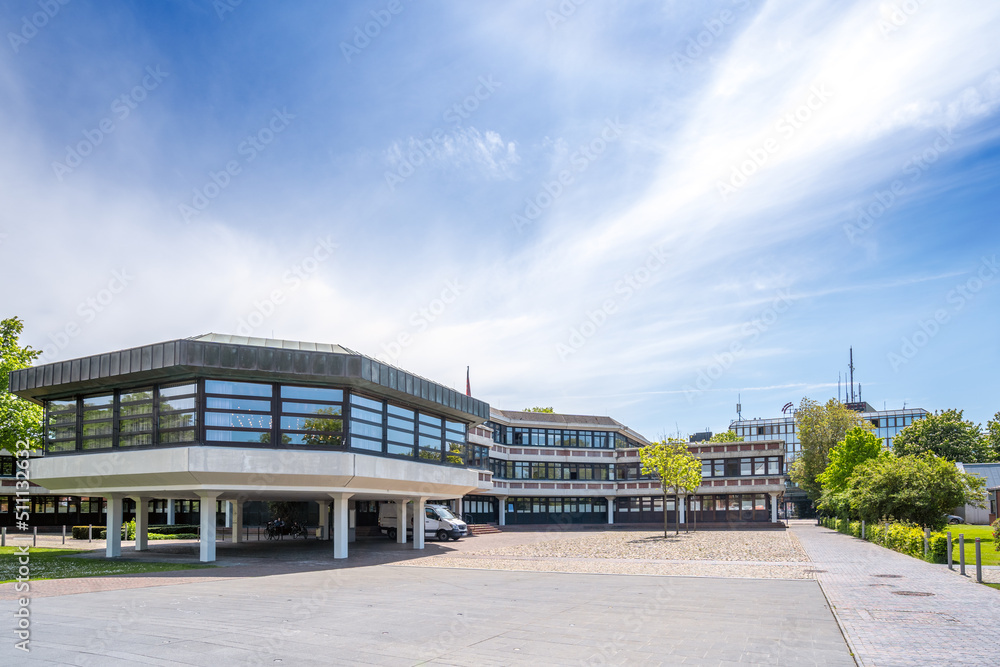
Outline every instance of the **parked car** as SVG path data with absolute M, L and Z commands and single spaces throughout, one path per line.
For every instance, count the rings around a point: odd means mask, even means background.
M 946 518 L 947 523 L 952 525 L 957 524 L 961 524 L 965 522 L 964 518 L 960 516 L 948 514 Z
M 425 518 L 424 522 L 425 536 L 434 536 L 440 541 L 447 541 L 449 538 L 456 541 L 468 534 L 468 528 L 466 523 L 454 515 L 446 505 L 428 504 L 425 508 Z M 380 503 L 378 523 L 381 533 L 395 540 L 397 533 L 397 504 L 390 502 Z M 407 536 L 412 535 L 412 509 L 408 504 L 407 509 Z

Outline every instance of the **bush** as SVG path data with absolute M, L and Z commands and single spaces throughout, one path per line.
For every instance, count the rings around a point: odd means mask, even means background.
M 148 533 L 148 540 L 189 539 L 198 539 L 199 535 L 195 533 L 175 533 L 171 534 L 153 533 Z
M 166 536 L 183 535 L 198 538 L 199 525 L 179 524 L 177 525 L 150 525 L 147 531 L 148 535 L 158 534 Z M 71 527 L 72 539 L 88 540 L 88 532 L 89 525 Z M 123 525 L 122 539 L 135 540 L 135 524 L 134 520 Z M 106 529 L 103 524 L 94 524 L 93 529 L 93 535 L 95 539 L 106 539 Z M 165 537 L 157 539 L 168 539 Z
M 995 551 L 1000 551 L 1000 517 L 992 524 L 993 534 L 993 541 Z
M 178 524 L 174 525 L 151 525 L 147 528 L 149 533 L 155 533 L 163 535 L 171 535 L 180 533 L 187 534 L 194 534 L 198 533 L 200 529 L 199 525 L 191 524 Z
M 900 523 L 884 523 L 866 525 L 866 540 L 878 545 L 916 558 L 925 559 L 924 550 L 924 531 L 921 527 Z M 929 544 L 930 549 L 926 560 L 937 563 L 945 563 L 947 558 L 947 538 L 942 532 L 931 533 Z M 821 521 L 824 526 L 855 537 L 861 538 L 861 522 L 849 522 L 848 520 L 826 517 Z

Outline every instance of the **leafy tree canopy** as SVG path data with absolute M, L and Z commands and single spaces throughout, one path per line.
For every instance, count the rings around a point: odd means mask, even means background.
M 898 457 L 889 452 L 883 452 L 877 457 L 866 461 L 857 466 L 849 481 L 850 508 L 858 518 L 872 522 L 891 520 L 912 523 L 937 529 L 944 525 L 946 514 L 959 506 L 970 504 L 982 507 L 985 499 L 985 482 L 981 478 L 959 471 L 953 462 L 929 453 Z
M 701 484 L 701 462 L 689 451 L 684 443 L 661 441 L 643 447 L 639 450 L 641 469 L 644 474 L 654 475 L 659 479 L 665 500 L 667 494 L 671 493 L 676 496 L 682 492 L 693 493 Z M 664 510 L 664 536 L 667 532 L 667 512 Z M 679 514 L 677 532 L 679 531 Z
M 9 372 L 31 366 L 33 361 L 40 355 L 40 351 L 19 344 L 19 338 L 23 330 L 23 324 L 19 318 L 14 317 L 0 321 L 0 448 L 12 453 L 18 449 L 18 442 L 27 442 L 30 448 L 37 448 L 40 444 L 42 412 L 41 407 L 11 394 L 9 390 Z
M 934 413 L 923 419 L 917 420 L 902 430 L 893 440 L 893 449 L 897 456 L 914 455 L 929 452 L 949 460 L 970 463 L 988 462 L 993 460 L 987 441 L 983 436 L 980 425 L 964 419 L 962 410 L 949 409 Z
M 817 480 L 824 489 L 835 493 L 844 491 L 848 486 L 849 479 L 858 465 L 881 454 L 883 450 L 880 438 L 861 427 L 855 427 L 846 433 L 844 440 L 840 441 L 829 453 L 829 463 L 824 472 L 817 476 Z
M 871 425 L 864 421 L 858 413 L 848 409 L 836 399 L 830 399 L 824 406 L 806 397 L 802 399 L 795 415 L 797 432 L 801 450 L 790 470 L 790 478 L 815 501 L 821 497 L 822 487 L 817 478 L 827 467 L 830 450 L 839 442 L 844 439 L 847 432 L 856 427 L 870 429 Z
M 727 430 L 726 432 L 714 434 L 708 441 L 712 443 L 733 442 L 739 442 L 743 441 L 743 437 L 737 436 L 735 432 L 731 430 Z
M 991 461 L 1000 461 L 1000 412 L 997 412 L 992 420 L 988 421 L 984 437 L 989 456 Z M 1000 551 L 1000 542 L 996 545 Z
M 534 406 L 536 407 L 527 408 L 523 409 L 524 412 L 539 413 L 546 413 L 553 414 L 554 412 L 553 407 L 544 407 Z

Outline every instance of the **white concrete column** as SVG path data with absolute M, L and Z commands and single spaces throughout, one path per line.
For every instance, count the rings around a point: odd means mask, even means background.
M 607 496 L 607 513 L 608 525 L 614 525 L 615 496 Z
M 350 493 L 331 493 L 330 495 L 333 500 L 333 537 L 334 559 L 346 559 L 348 556 L 348 539 L 349 535 L 348 526 L 348 500 L 354 494 Z
M 233 501 L 226 501 L 225 508 L 225 528 L 232 528 L 232 521 Z
M 200 562 L 214 562 L 216 558 L 216 501 L 220 492 L 211 491 L 209 492 L 198 492 L 199 499 L 200 539 L 200 551 L 199 558 Z
M 425 511 L 426 497 L 413 498 L 413 548 L 420 550 L 424 549 L 425 535 L 424 525 L 425 519 Z
M 319 525 L 320 529 L 319 538 L 321 540 L 325 540 L 329 539 L 328 526 L 329 528 L 329 514 L 330 500 L 318 500 L 317 503 L 319 507 Z
M 778 492 L 770 492 L 769 495 L 771 499 L 771 523 L 777 523 L 778 519 Z
M 123 504 L 124 496 L 117 494 L 111 494 L 105 497 L 107 505 L 106 520 L 106 557 L 112 558 L 121 556 L 121 531 L 123 520 Z
M 395 500 L 397 515 L 397 525 L 396 529 L 397 533 L 396 540 L 397 544 L 405 544 L 407 540 L 407 522 L 406 517 L 408 504 L 408 500 Z
M 135 551 L 143 551 L 148 549 L 148 511 L 149 497 L 131 497 L 136 504 L 135 519 Z
M 167 525 L 175 525 L 175 499 L 167 499 L 167 516 L 166 521 Z
M 498 496 L 498 520 L 499 526 L 505 526 L 506 524 L 505 518 L 506 514 L 507 496 Z
M 686 523 L 686 501 L 687 497 L 683 495 L 678 494 L 676 498 L 678 517 L 679 523 L 684 524 Z
M 243 500 L 231 500 L 229 503 L 231 519 L 231 543 L 241 543 L 243 540 L 242 530 L 243 530 Z

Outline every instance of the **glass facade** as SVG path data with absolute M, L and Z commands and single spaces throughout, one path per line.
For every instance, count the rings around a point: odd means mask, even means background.
M 490 468 L 493 472 L 494 478 L 518 480 L 536 479 L 543 480 L 609 480 L 614 479 L 614 466 L 610 464 L 586 464 L 539 462 L 507 461 L 492 459 L 490 463 Z
M 581 430 L 554 428 L 514 427 L 487 421 L 486 425 L 492 429 L 494 443 L 513 446 L 547 447 L 597 448 L 604 449 L 641 447 L 640 443 L 613 431 Z
M 417 459 L 426 462 L 485 468 L 488 464 L 488 448 L 468 443 L 466 424 L 384 400 L 336 388 L 234 380 L 206 379 L 142 387 L 70 398 L 45 401 L 45 452 L 57 453 L 193 443 L 351 449 L 379 455 Z

